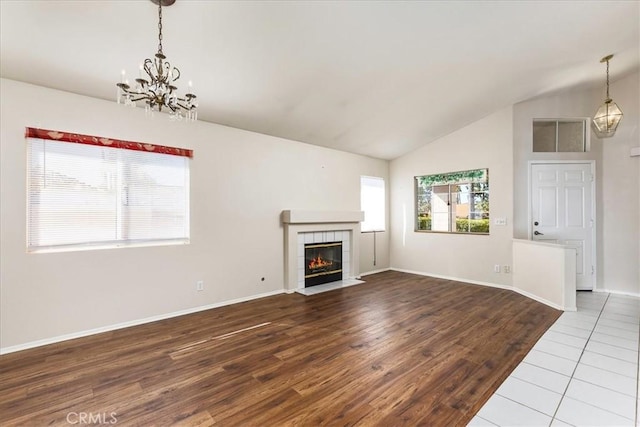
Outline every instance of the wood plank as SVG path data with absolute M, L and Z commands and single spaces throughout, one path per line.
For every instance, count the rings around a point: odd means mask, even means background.
M 66 425 L 69 412 L 114 415 L 120 425 L 317 425 L 321 424 L 362 425 L 465 425 L 561 313 L 510 291 L 397 272 L 388 272 L 367 276 L 365 284 L 307 297 L 296 294 L 284 294 L 1 356 L 0 361 L 0 425 Z

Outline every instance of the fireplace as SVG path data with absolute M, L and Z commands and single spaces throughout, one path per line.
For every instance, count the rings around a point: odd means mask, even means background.
M 284 232 L 284 280 L 286 292 L 298 292 L 304 295 L 311 295 L 332 285 L 306 287 L 305 272 L 305 244 L 312 244 L 342 242 L 341 277 L 336 277 L 334 284 L 338 288 L 363 283 L 355 279 L 359 274 L 359 258 L 360 222 L 364 220 L 364 211 L 322 211 L 282 210 L 281 216 Z
M 305 244 L 304 248 L 305 270 L 304 283 L 305 287 L 309 287 L 318 285 L 342 280 L 343 276 L 342 267 L 342 256 L 343 250 L 341 241 L 336 242 L 314 243 Z

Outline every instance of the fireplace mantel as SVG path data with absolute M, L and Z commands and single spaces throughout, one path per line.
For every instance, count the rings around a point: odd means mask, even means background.
M 348 256 L 343 265 L 348 265 L 348 272 L 343 279 L 353 279 L 359 276 L 359 258 L 360 222 L 364 220 L 364 211 L 317 211 L 295 210 L 283 210 L 281 214 L 281 220 L 284 230 L 284 247 L 285 251 L 284 270 L 285 288 L 287 292 L 294 292 L 304 287 L 299 278 L 299 271 L 304 269 L 302 262 L 304 244 L 303 239 L 311 234 L 317 235 L 326 234 L 331 235 L 341 233 L 348 233 Z
M 294 210 L 283 210 L 281 216 L 282 223 L 287 224 L 305 224 L 328 223 L 358 223 L 364 220 L 364 211 L 316 211 Z

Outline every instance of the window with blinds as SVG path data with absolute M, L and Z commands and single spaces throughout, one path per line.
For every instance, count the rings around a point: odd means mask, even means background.
M 361 176 L 361 208 L 364 213 L 364 220 L 361 224 L 361 232 L 385 231 L 385 186 L 384 179 L 379 177 Z
M 189 162 L 190 150 L 182 150 L 189 155 L 164 154 L 155 149 L 172 148 L 63 133 L 51 132 L 58 140 L 46 138 L 48 134 L 27 129 L 28 156 L 27 211 L 27 251 L 32 252 L 54 249 L 69 249 L 80 250 L 98 247 L 116 247 L 140 244 L 189 243 Z M 69 135 L 66 141 L 61 135 Z M 133 148 L 124 148 L 129 144 Z

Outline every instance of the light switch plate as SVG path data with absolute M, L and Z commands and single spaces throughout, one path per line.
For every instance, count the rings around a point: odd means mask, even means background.
M 505 226 L 507 223 L 507 219 L 503 217 L 498 217 L 500 218 L 494 218 L 494 225 L 503 226 Z

